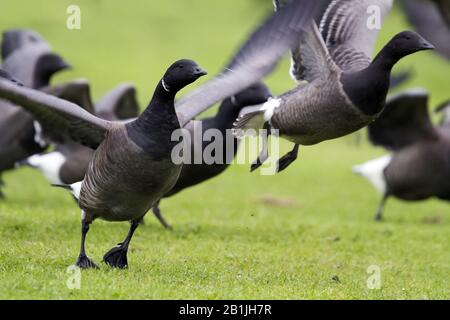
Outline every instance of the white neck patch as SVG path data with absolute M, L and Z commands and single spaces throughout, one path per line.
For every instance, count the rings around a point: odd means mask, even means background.
M 236 96 L 231 96 L 230 100 L 231 100 L 232 105 L 237 106 L 237 101 Z
M 161 82 L 163 87 L 166 92 L 170 92 L 170 88 L 165 82 L 163 78 Z

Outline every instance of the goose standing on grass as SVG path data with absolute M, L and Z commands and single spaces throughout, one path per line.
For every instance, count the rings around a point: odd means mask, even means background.
M 27 87 L 39 89 L 48 85 L 52 76 L 56 73 L 70 67 L 59 55 L 53 53 L 47 42 L 39 35 L 33 31 L 17 29 L 5 32 L 3 35 L 2 46 L 2 68 L 7 72 L 20 81 Z M 33 117 L 28 113 L 22 109 L 5 102 L 0 102 L 0 176 L 5 171 L 9 170 L 14 168 L 15 163 L 24 159 L 35 153 L 43 152 L 47 147 L 47 145 L 35 140 L 35 129 Z M 2 181 L 0 177 L 0 189 L 2 185 Z M 0 198 L 4 196 L 0 190 Z
M 174 106 L 174 100 L 177 92 L 207 73 L 192 60 L 180 60 L 170 66 L 156 88 L 150 104 L 137 120 L 128 123 L 112 122 L 98 118 L 74 104 L 37 91 L 19 87 L 0 80 L 0 96 L 29 110 L 45 128 L 51 128 L 59 134 L 65 134 L 90 147 L 96 149 L 83 181 L 67 186 L 78 200 L 82 213 L 82 236 L 80 254 L 76 263 L 80 268 L 97 268 L 96 264 L 88 258 L 85 252 L 85 239 L 91 223 L 98 218 L 110 221 L 131 221 L 131 227 L 128 235 L 122 243 L 105 254 L 104 261 L 112 267 L 123 268 L 128 266 L 127 257 L 128 247 L 132 236 L 142 218 L 160 197 L 172 188 L 179 176 L 182 166 L 171 162 L 171 151 L 178 143 L 171 140 L 172 132 L 180 128 Z
M 122 120 L 138 117 L 139 107 L 136 98 L 136 91 L 134 86 L 130 84 L 122 84 L 115 88 L 98 101 L 94 107 L 91 100 L 89 84 L 85 81 L 78 80 L 55 87 L 60 89 L 52 88 L 52 94 L 83 107 L 87 111 L 103 119 L 111 121 Z M 56 185 L 69 185 L 83 180 L 89 164 L 95 151 L 74 141 L 65 139 L 66 141 L 60 142 L 55 144 L 55 150 L 51 152 L 34 155 L 17 164 L 20 166 L 26 166 L 40 170 L 51 184 Z M 69 93 L 64 95 L 55 93 L 62 90 Z M 50 90 L 43 90 L 48 93 Z
M 27 109 L 46 127 L 53 127 L 59 134 L 63 133 L 96 150 L 83 181 L 68 187 L 79 200 L 79 205 L 82 210 L 82 235 L 80 253 L 76 264 L 82 268 L 95 268 L 96 264 L 85 254 L 85 240 L 91 223 L 97 218 L 112 221 L 132 221 L 129 233 L 123 242 L 105 254 L 104 261 L 112 267 L 123 268 L 127 267 L 127 252 L 132 237 L 141 219 L 175 184 L 181 171 L 181 166 L 172 162 L 172 149 L 179 143 L 172 141 L 172 133 L 214 103 L 229 97 L 259 81 L 274 69 L 277 63 L 286 52 L 292 48 L 302 29 L 309 24 L 310 19 L 321 13 L 329 2 L 324 0 L 311 1 L 307 0 L 298 0 L 268 18 L 249 38 L 236 55 L 232 64 L 235 68 L 217 77 L 206 84 L 180 106 L 180 114 L 175 109 L 175 96 L 179 90 L 195 81 L 206 73 L 192 60 L 181 60 L 174 63 L 167 71 L 157 86 L 152 100 L 147 108 L 137 120 L 125 123 L 107 121 L 94 116 L 76 105 L 38 91 L 17 86 L 6 80 L 0 80 L 0 97 Z
M 450 61 L 450 19 L 448 23 L 444 17 L 443 12 L 440 12 L 438 5 L 428 0 L 404 0 L 403 4 L 408 20 L 420 34 L 429 40 L 436 48 L 436 52 Z M 446 0 L 448 4 L 450 12 L 450 1 Z
M 416 33 L 411 31 L 405 31 L 398 34 L 383 48 L 373 61 L 370 59 L 379 29 L 375 26 L 368 27 L 371 17 L 367 10 L 373 5 L 380 9 L 381 19 L 385 18 L 392 6 L 392 0 L 333 0 L 320 22 L 320 32 L 315 23 L 311 25 L 309 30 L 303 34 L 298 49 L 293 51 L 293 60 L 292 75 L 299 81 L 307 80 L 301 83 L 294 89 L 258 107 L 244 109 L 235 124 L 236 134 L 243 134 L 248 129 L 258 129 L 265 128 L 279 130 L 279 135 L 296 144 L 294 149 L 278 161 L 278 172 L 282 171 L 297 159 L 299 145 L 314 145 L 320 142 L 345 136 L 366 126 L 374 120 L 384 108 L 386 96 L 389 88 L 391 71 L 393 67 L 401 58 L 419 51 L 433 49 L 432 45 Z M 266 147 L 257 161 L 252 167 L 252 171 L 262 165 L 268 158 Z
M 202 129 L 201 136 L 208 130 L 213 129 L 219 131 L 224 138 L 224 142 L 222 146 L 222 156 L 218 162 L 210 163 L 207 164 L 203 158 L 201 163 L 197 164 L 192 163 L 183 165 L 180 176 L 176 184 L 169 192 L 164 195 L 164 198 L 170 197 L 185 189 L 199 184 L 217 176 L 226 170 L 233 160 L 237 152 L 239 145 L 239 140 L 229 135 L 230 130 L 241 109 L 248 106 L 260 104 L 268 100 L 271 95 L 269 90 L 264 84 L 260 83 L 250 87 L 235 95 L 223 101 L 219 108 L 218 112 L 215 116 L 200 120 Z M 198 140 L 194 140 L 201 135 L 194 135 L 194 122 L 190 122 L 184 128 L 188 130 L 191 138 L 190 153 L 191 151 L 190 159 L 196 159 L 196 153 L 203 155 L 206 148 L 213 143 L 209 141 Z M 158 203 L 152 209 L 153 213 L 166 229 L 172 228 L 163 217 Z M 201 146 L 197 151 L 195 145 Z M 232 142 L 232 146 L 228 145 Z
M 384 156 L 353 168 L 353 171 L 368 179 L 383 196 L 375 217 L 377 221 L 382 220 L 384 208 L 387 199 L 392 196 L 407 201 L 417 201 L 435 197 L 444 200 L 450 200 L 450 129 L 443 127 L 434 127 L 430 119 L 428 108 L 429 94 L 423 89 L 412 89 L 397 94 L 389 98 L 385 109 L 378 119 L 369 126 L 369 137 L 373 144 L 382 146 L 394 152 L 393 154 Z

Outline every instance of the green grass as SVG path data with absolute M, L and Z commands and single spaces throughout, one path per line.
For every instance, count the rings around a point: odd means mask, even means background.
M 450 266 L 449 244 L 450 224 L 448 204 L 434 200 L 418 203 L 403 203 L 392 199 L 387 205 L 385 222 L 376 223 L 371 219 L 380 198 L 369 184 L 351 173 L 352 166 L 385 153 L 366 144 L 355 147 L 353 137 L 302 149 L 300 161 L 278 176 L 262 176 L 248 173 L 248 166 L 235 166 L 217 179 L 186 191 L 162 203 L 163 212 L 176 229 L 168 233 L 149 215 L 145 226 L 139 228 L 131 246 L 129 271 L 115 271 L 101 264 L 101 270 L 82 272 L 81 290 L 68 290 L 66 267 L 74 262 L 78 252 L 80 233 L 79 211 L 70 196 L 61 191 L 50 188 L 41 175 L 28 169 L 22 169 L 5 175 L 7 200 L 0 203 L 0 298 L 92 299 L 97 298 L 127 299 L 134 298 L 159 299 L 175 298 L 238 299 L 250 298 L 267 299 L 449 299 Z M 142 105 L 147 102 L 155 84 L 167 66 L 177 58 L 192 57 L 213 74 L 223 65 L 238 43 L 264 14 L 269 6 L 262 1 L 176 0 L 165 2 L 134 1 L 126 5 L 121 1 L 31 1 L 3 0 L 0 29 L 22 26 L 37 29 L 76 69 L 58 76 L 55 83 L 83 76 L 91 80 L 94 96 L 98 98 L 119 82 L 129 80 L 137 84 Z M 404 60 L 400 68 L 414 67 L 416 76 L 409 86 L 423 86 L 431 91 L 433 105 L 448 97 L 450 67 L 445 61 L 429 53 L 422 53 Z M 104 253 L 125 236 L 129 225 L 95 221 L 88 236 L 87 251 L 98 264 Z M 83 18 L 81 31 L 68 31 L 65 27 L 66 5 L 80 3 Z M 287 74 L 287 60 L 268 82 L 275 94 L 293 86 Z M 402 16 L 396 11 L 387 23 L 380 39 L 380 45 L 406 26 Z M 378 265 L 382 271 L 381 290 L 369 290 L 366 285 L 369 265 Z M 332 280 L 336 275 L 340 281 Z

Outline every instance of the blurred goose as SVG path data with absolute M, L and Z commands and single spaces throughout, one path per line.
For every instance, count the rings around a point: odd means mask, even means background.
M 233 95 L 259 81 L 272 70 L 280 58 L 291 48 L 303 27 L 330 1 L 319 0 L 315 1 L 297 0 L 268 19 L 253 33 L 235 57 L 231 66 L 237 66 L 234 70 L 221 75 L 196 90 L 179 104 L 179 113 L 175 109 L 175 96 L 179 90 L 195 81 L 206 73 L 192 60 L 181 60 L 174 63 L 167 71 L 157 86 L 150 104 L 137 120 L 125 123 L 121 122 L 112 122 L 98 118 L 74 104 L 35 90 L 19 87 L 5 80 L 0 80 L 0 97 L 27 109 L 45 126 L 52 126 L 57 133 L 63 133 L 96 150 L 83 181 L 67 187 L 79 200 L 79 205 L 82 210 L 82 235 L 80 253 L 76 264 L 82 268 L 95 268 L 96 264 L 85 254 L 85 239 L 91 223 L 98 218 L 110 221 L 132 221 L 129 233 L 123 242 L 105 254 L 104 261 L 112 267 L 123 268 L 127 267 L 127 252 L 132 237 L 141 219 L 175 184 L 181 171 L 181 165 L 175 164 L 171 158 L 172 149 L 179 144 L 171 139 L 172 133 L 214 103 Z
M 40 170 L 51 184 L 58 185 L 69 185 L 83 180 L 89 164 L 95 151 L 71 140 L 66 141 L 55 144 L 55 150 L 51 152 L 34 155 L 19 163 L 19 165 L 24 165 Z M 85 81 L 78 80 L 56 87 L 69 92 L 64 95 L 52 93 L 54 95 L 83 107 L 87 111 L 94 114 L 103 119 L 113 121 L 138 117 L 139 107 L 136 98 L 136 91 L 134 86 L 130 84 L 122 84 L 112 90 L 107 94 L 93 107 L 91 100 L 89 84 Z M 52 91 L 58 91 L 54 87 Z
M 205 132 L 211 129 L 220 132 L 222 137 L 228 137 L 231 128 L 240 111 L 243 107 L 260 104 L 268 100 L 271 95 L 268 88 L 264 84 L 260 83 L 250 87 L 223 101 L 219 108 L 218 113 L 213 117 L 206 118 L 201 120 L 202 133 L 194 135 L 194 126 L 200 125 L 197 123 L 189 122 L 185 127 L 189 132 L 191 144 L 190 147 L 191 152 L 190 159 L 196 159 L 196 154 L 203 155 L 206 148 L 213 143 L 209 141 L 198 140 Z M 233 137 L 232 139 L 226 139 L 222 147 L 220 160 L 213 163 L 206 163 L 202 156 L 202 162 L 198 164 L 184 164 L 182 168 L 180 176 L 176 184 L 169 192 L 164 195 L 164 198 L 170 197 L 185 189 L 199 184 L 217 176 L 226 170 L 235 156 L 239 146 L 239 140 Z M 153 208 L 153 213 L 165 228 L 171 229 L 171 226 L 166 222 L 161 213 L 158 202 Z M 195 145 L 202 146 L 197 151 Z M 232 155 L 228 152 L 232 150 Z M 232 143 L 231 146 L 226 143 Z
M 416 201 L 436 197 L 443 200 L 450 200 L 450 164 L 448 160 L 450 155 L 450 133 L 446 128 L 432 126 L 428 110 L 429 95 L 424 89 L 412 89 L 397 94 L 389 98 L 385 109 L 378 119 L 369 126 L 369 137 L 373 144 L 382 146 L 393 151 L 393 153 L 354 167 L 353 171 L 368 179 L 383 196 L 378 210 L 374 218 L 378 221 L 382 219 L 385 204 L 388 198 L 392 196 L 407 201 Z
M 438 5 L 437 1 L 434 3 L 428 0 L 404 0 L 403 4 L 408 20 L 420 34 L 429 40 L 436 48 L 436 52 L 447 59 L 450 59 L 450 19 L 446 21 Z M 446 1 L 448 8 L 450 12 L 450 1 Z M 444 1 L 440 5 L 444 6 Z
M 52 52 L 50 47 L 46 41 L 39 35 L 33 31 L 17 29 L 5 32 L 3 35 L 2 48 L 2 57 L 3 61 L 2 68 L 26 86 L 32 88 L 39 88 L 46 87 L 49 83 L 51 76 L 60 71 L 69 68 L 69 65 L 59 56 Z M 5 102 L 0 102 L 0 173 L 14 168 L 14 164 L 36 153 L 42 152 L 47 148 L 47 144 L 35 140 L 36 130 L 33 117 L 28 113 L 22 109 Z
M 405 31 L 398 34 L 383 48 L 372 62 L 370 58 L 378 33 L 378 28 L 367 28 L 369 16 L 366 9 L 375 4 L 380 10 L 382 20 L 386 17 L 392 6 L 392 0 L 333 0 L 320 22 L 320 32 L 315 23 L 311 23 L 309 31 L 303 34 L 298 50 L 293 51 L 292 75 L 299 81 L 307 80 L 294 89 L 260 106 L 244 109 L 235 124 L 236 134 L 245 134 L 246 130 L 266 128 L 278 130 L 280 136 L 294 143 L 294 149 L 278 161 L 278 172 L 282 171 L 297 159 L 299 145 L 313 145 L 323 141 L 338 138 L 356 131 L 368 125 L 378 116 L 384 107 L 386 97 L 389 87 L 392 67 L 402 58 L 418 51 L 433 49 L 432 45 L 415 32 Z M 263 150 L 257 162 L 251 167 L 253 171 L 268 159 L 267 150 Z
M 137 117 L 139 113 L 139 105 L 137 101 L 136 92 L 136 88 L 131 84 L 127 83 L 123 83 L 118 86 L 109 92 L 95 104 L 95 114 L 99 117 L 103 119 L 112 121 L 129 119 Z
M 26 86 L 32 88 L 40 88 L 48 86 L 51 78 L 57 72 L 70 68 L 70 65 L 66 62 L 57 54 L 53 52 L 49 44 L 38 34 L 32 30 L 20 29 L 3 32 L 2 45 L 2 58 L 3 62 L 1 68 L 22 82 Z

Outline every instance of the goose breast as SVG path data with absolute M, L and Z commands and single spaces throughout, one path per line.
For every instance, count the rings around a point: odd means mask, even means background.
M 142 217 L 159 199 L 175 185 L 181 170 L 181 165 L 177 165 L 170 161 L 170 153 L 174 145 L 170 141 L 161 149 L 161 142 L 158 140 L 159 148 L 155 148 L 155 152 L 145 152 L 129 138 L 126 130 L 122 126 L 110 131 L 104 141 L 96 151 L 84 179 L 80 196 L 80 207 L 95 218 L 111 221 L 126 221 Z

